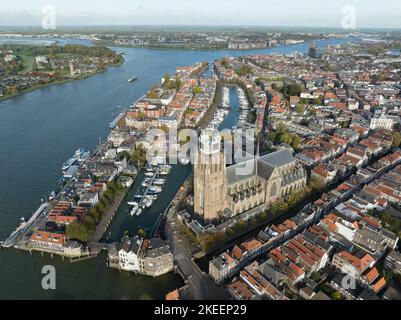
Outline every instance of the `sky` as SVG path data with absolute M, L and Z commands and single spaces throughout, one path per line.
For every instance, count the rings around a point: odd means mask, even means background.
M 0 4 L 0 26 L 40 26 L 43 16 L 42 9 L 49 5 L 55 8 L 57 26 L 76 25 L 225 25 L 315 27 L 328 27 L 332 28 L 341 27 L 344 17 L 343 8 L 350 5 L 355 9 L 355 24 L 357 28 L 401 28 L 401 0 L 286 0 L 282 1 L 274 0 L 112 0 L 20 0 L 8 1 L 2 0 Z

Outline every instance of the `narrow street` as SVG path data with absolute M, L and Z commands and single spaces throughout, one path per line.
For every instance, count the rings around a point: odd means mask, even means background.
M 187 280 L 189 289 L 195 300 L 228 300 L 229 298 L 228 294 L 221 288 L 217 284 L 198 268 L 198 266 L 192 261 L 192 247 L 186 238 L 179 235 L 176 223 L 171 220 L 170 216 L 166 228 L 166 234 L 172 250 L 175 261 L 182 274 Z

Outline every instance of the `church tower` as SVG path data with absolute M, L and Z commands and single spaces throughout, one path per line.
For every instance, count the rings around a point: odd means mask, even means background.
M 225 154 L 221 150 L 221 141 L 219 132 L 216 130 L 203 130 L 200 137 L 199 149 L 195 163 L 194 172 L 194 208 L 195 212 L 203 217 L 205 222 L 209 223 L 219 218 L 227 206 L 227 186 L 226 167 Z

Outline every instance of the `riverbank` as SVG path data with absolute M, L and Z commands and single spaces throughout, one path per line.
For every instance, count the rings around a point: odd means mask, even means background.
M 41 84 L 37 85 L 31 87 L 20 91 L 12 95 L 8 95 L 6 96 L 0 97 L 0 102 L 3 102 L 28 93 L 36 90 L 48 87 L 54 85 L 60 85 L 72 82 L 78 82 L 89 78 L 102 73 L 106 72 L 110 68 L 117 67 L 123 65 L 125 61 L 123 57 L 122 56 L 122 61 L 118 63 L 112 64 L 106 67 L 105 69 L 99 70 L 91 74 L 83 76 L 76 78 L 66 79 L 53 81 L 45 84 Z
M 229 52 L 245 52 L 250 50 L 261 51 L 265 50 L 274 49 L 281 46 L 290 47 L 295 46 L 314 41 L 324 41 L 328 38 L 319 38 L 311 40 L 306 40 L 302 43 L 286 44 L 280 44 L 269 46 L 257 48 L 235 48 L 221 47 L 217 48 L 213 47 L 179 47 L 165 46 L 159 45 L 161 46 L 132 45 L 128 45 L 116 44 L 111 42 L 93 41 L 91 42 L 95 45 L 104 45 L 110 47 L 122 48 L 131 49 L 148 49 L 172 51 L 174 50 L 187 51 L 214 52 L 228 51 Z M 340 37 L 332 39 L 341 39 Z
M 181 51 L 185 51 L 192 52 L 190 51 L 211 52 L 230 51 L 234 52 L 236 51 L 259 50 L 273 49 L 278 46 L 274 46 L 261 48 L 248 48 L 242 49 L 220 48 L 215 48 L 211 47 L 201 48 L 179 47 L 175 47 L 153 46 L 138 46 L 132 45 L 128 46 L 111 43 L 102 43 L 100 44 L 108 46 L 110 47 L 130 49 L 147 49 L 165 51 L 173 51 L 177 50 Z M 93 42 L 93 44 L 98 44 L 95 42 Z M 290 46 L 292 45 L 287 45 Z

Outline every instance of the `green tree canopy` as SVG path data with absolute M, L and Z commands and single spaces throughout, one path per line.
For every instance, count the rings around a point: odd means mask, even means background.
M 393 133 L 393 146 L 397 148 L 401 146 L 401 133 L 397 131 Z
M 202 88 L 198 87 L 196 87 L 193 89 L 193 93 L 196 94 L 202 94 L 203 92 Z
M 82 223 L 78 221 L 75 221 L 68 225 L 66 230 L 66 234 L 69 239 L 73 240 L 77 240 L 83 242 L 88 242 L 90 236 L 88 228 Z

